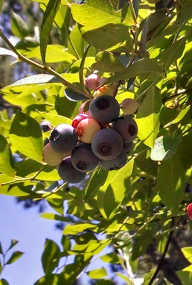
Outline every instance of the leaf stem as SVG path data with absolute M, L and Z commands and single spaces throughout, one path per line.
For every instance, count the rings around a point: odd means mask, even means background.
M 61 82 L 67 87 L 73 90 L 74 92 L 83 93 L 86 97 L 90 98 L 89 94 L 86 91 L 79 88 L 73 84 L 72 84 L 64 79 L 62 75 L 57 72 L 49 66 L 47 65 L 43 65 L 26 57 L 19 52 L 17 50 L 3 33 L 1 29 L 0 30 L 0 36 L 13 52 L 17 55 L 18 59 L 18 60 L 23 61 L 36 68 L 42 70 L 42 71 L 55 76 L 60 79 Z

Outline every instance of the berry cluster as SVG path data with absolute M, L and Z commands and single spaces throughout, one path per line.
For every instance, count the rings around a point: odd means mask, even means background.
M 86 87 L 95 91 L 93 94 L 93 98 L 89 104 L 87 111 L 79 113 L 72 121 L 72 125 L 60 124 L 53 129 L 50 135 L 48 143 L 44 146 L 43 153 L 43 160 L 48 164 L 54 166 L 58 166 L 58 175 L 65 181 L 75 183 L 83 180 L 87 172 L 92 171 L 99 164 L 107 170 L 111 170 L 118 169 L 125 165 L 127 161 L 127 153 L 131 150 L 133 143 L 133 139 L 136 137 L 138 129 L 136 123 L 132 117 L 127 111 L 130 108 L 125 108 L 126 112 L 122 111 L 124 115 L 120 116 L 120 107 L 121 107 L 115 98 L 113 92 L 106 94 L 106 92 L 112 88 L 105 85 L 99 88 L 100 79 L 96 74 L 92 74 L 86 79 L 85 83 Z

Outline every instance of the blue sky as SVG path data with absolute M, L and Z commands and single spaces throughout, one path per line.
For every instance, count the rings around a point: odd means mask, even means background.
M 43 275 L 43 271 L 41 263 L 41 257 L 44 247 L 44 243 L 46 238 L 52 239 L 60 245 L 60 240 L 62 235 L 61 231 L 55 229 L 55 222 L 41 218 L 36 207 L 24 210 L 21 204 L 16 203 L 15 199 L 9 196 L 0 195 L 0 239 L 3 249 L 7 249 L 10 243 L 11 239 L 15 239 L 20 242 L 13 249 L 25 252 L 23 256 L 13 264 L 7 266 L 1 277 L 6 279 L 10 285 L 32 285 Z M 106 265 L 98 258 L 96 258 L 94 263 L 91 264 L 87 269 L 88 271 Z M 82 284 L 88 284 L 85 274 L 81 277 L 82 281 Z M 143 281 L 140 279 L 135 280 L 135 285 L 140 285 Z M 110 249 L 105 249 L 100 255 L 110 252 Z M 122 279 L 117 278 L 119 284 L 125 284 Z M 53 211 L 49 206 L 45 211 L 49 212 Z M 106 268 L 109 274 L 110 273 L 109 268 Z
M 24 252 L 24 254 L 19 260 L 12 264 L 7 266 L 5 270 L 2 275 L 11 285 L 32 285 L 43 273 L 41 262 L 41 255 L 43 251 L 45 238 L 49 238 L 54 240 L 58 243 L 60 243 L 61 231 L 55 230 L 54 226 L 54 222 L 41 218 L 40 217 L 36 207 L 26 210 L 23 209 L 21 205 L 16 203 L 14 198 L 7 196 L 0 195 L 0 241 L 2 242 L 2 246 L 6 249 L 9 245 L 11 239 L 15 239 L 20 242 L 15 246 L 15 250 L 19 250 Z

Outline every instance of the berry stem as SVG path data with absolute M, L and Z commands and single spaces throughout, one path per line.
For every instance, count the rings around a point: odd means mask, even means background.
M 19 52 L 18 51 L 12 44 L 9 40 L 3 33 L 1 29 L 0 30 L 0 36 L 3 40 L 13 52 L 17 55 L 18 59 L 18 61 L 22 61 L 27 63 L 32 66 L 38 69 L 42 70 L 42 71 L 55 76 L 60 79 L 61 82 L 67 87 L 71 89 L 75 92 L 82 93 L 87 97 L 90 98 L 90 96 L 88 92 L 77 87 L 72 84 L 64 79 L 62 75 L 57 72 L 49 66 L 47 65 L 43 65 L 37 62 L 26 57 Z
M 84 82 L 84 73 L 83 75 L 85 60 L 90 47 L 92 46 L 88 45 L 87 46 L 85 50 L 80 64 L 79 75 L 79 79 L 81 86 L 87 95 L 88 94 L 90 95 L 86 97 L 90 98 L 92 97 L 89 91 L 89 90 L 86 89 Z

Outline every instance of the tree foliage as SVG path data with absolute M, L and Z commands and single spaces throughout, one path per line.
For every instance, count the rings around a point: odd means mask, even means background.
M 143 284 L 192 284 L 191 247 L 183 247 L 181 252 L 182 234 L 190 230 L 190 222 L 186 219 L 185 208 L 191 199 L 191 174 L 192 152 L 191 143 L 192 139 L 191 118 L 192 89 L 191 76 L 192 4 L 190 0 L 183 1 L 175 0 L 146 1 L 88 0 L 80 3 L 70 0 L 38 0 L 42 12 L 42 20 L 38 27 L 24 21 L 20 14 L 12 13 L 11 18 L 11 31 L 19 40 L 14 47 L 0 29 L 0 35 L 7 47 L 0 48 L 0 56 L 11 56 L 15 65 L 23 61 L 32 67 L 32 74 L 2 87 L 1 91 L 4 101 L 11 105 L 15 111 L 11 116 L 3 109 L 0 114 L 0 193 L 34 201 L 45 199 L 56 212 L 42 214 L 43 218 L 65 222 L 60 245 L 51 240 L 46 240 L 42 258 L 44 274 L 35 284 L 73 284 L 83 272 L 97 284 L 114 284 L 104 267 L 90 271 L 88 266 L 104 248 L 111 246 L 113 252 L 97 257 L 108 264 L 121 264 L 121 271 L 113 273 L 129 284 L 134 284 L 134 279 L 139 276 L 143 277 Z M 83 101 L 92 99 L 92 94 L 84 87 L 84 78 L 95 70 L 99 70 L 99 74 L 107 78 L 107 83 L 117 83 L 119 87 L 116 98 L 120 102 L 126 98 L 135 98 L 140 105 L 135 116 L 139 131 L 127 164 L 119 170 L 107 171 L 100 167 L 91 173 L 83 185 L 53 184 L 60 179 L 56 169 L 45 164 L 42 160 L 43 141 L 50 133 L 42 133 L 40 122 L 46 118 L 54 126 L 60 123 L 71 123 Z M 177 253 L 171 262 L 166 253 L 176 248 Z M 61 266 L 62 260 L 73 255 L 73 262 Z M 13 255 L 8 263 L 12 262 L 19 256 Z M 17 153 L 21 159 L 19 161 L 14 158 Z M 64 200 L 67 208 L 64 216 Z M 8 284 L 2 279 L 1 284 Z M 145 257 L 147 262 L 141 262 Z

